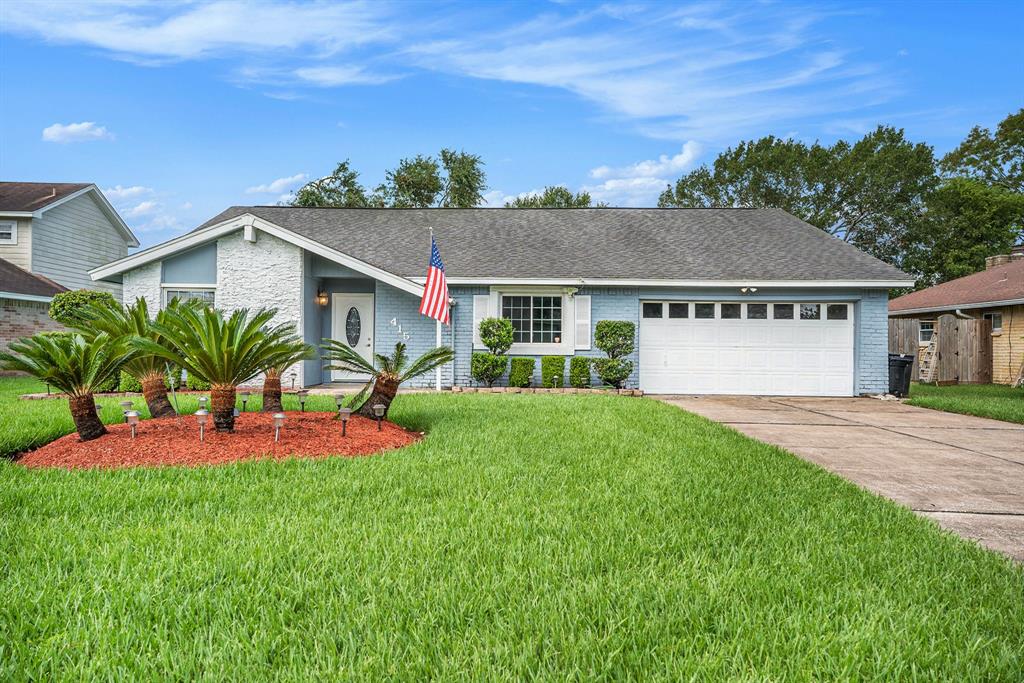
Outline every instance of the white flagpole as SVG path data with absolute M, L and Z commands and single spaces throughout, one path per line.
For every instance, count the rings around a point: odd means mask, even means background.
M 442 371 L 439 365 L 435 370 L 435 388 L 438 392 L 442 390 Z M 436 320 L 436 342 L 435 346 L 441 346 L 442 338 L 441 320 Z M 429 227 L 431 246 L 431 259 L 434 245 L 433 232 L 433 228 Z

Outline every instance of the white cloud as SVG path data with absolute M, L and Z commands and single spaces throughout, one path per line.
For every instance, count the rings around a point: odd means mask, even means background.
M 539 196 L 544 193 L 542 189 L 534 189 L 529 191 L 523 192 L 516 194 L 507 194 L 500 190 L 494 190 L 487 192 L 483 195 L 484 199 L 482 206 L 490 208 L 502 208 L 507 203 L 519 198 Z
M 360 67 L 350 66 L 319 66 L 315 67 L 305 67 L 294 70 L 293 74 L 303 82 L 320 87 L 335 87 L 358 84 L 379 84 L 392 80 L 396 77 L 369 73 Z
M 668 174 L 675 174 L 689 169 L 701 152 L 701 145 L 695 141 L 689 141 L 684 144 L 680 153 L 672 156 L 660 155 L 658 159 L 641 161 L 622 168 L 612 168 L 608 166 L 600 166 L 590 170 L 590 177 L 600 179 L 616 177 L 621 178 L 630 178 L 660 176 Z
M 153 189 L 145 186 L 135 185 L 126 187 L 119 185 L 114 186 L 116 187 L 104 189 L 103 194 L 110 200 L 121 200 L 135 198 L 153 194 Z
M 126 210 L 125 215 L 132 218 L 148 215 L 154 213 L 160 206 L 156 201 L 146 200 Z
M 274 180 L 268 183 L 246 188 L 245 193 L 250 194 L 274 194 L 281 193 L 294 188 L 305 181 L 309 175 L 305 173 L 299 173 L 292 176 L 280 178 Z
M 89 121 L 85 122 L 65 124 L 55 123 L 43 129 L 42 134 L 42 139 L 49 142 L 66 143 L 111 139 L 115 136 L 104 127 Z
M 621 167 L 613 167 L 604 165 L 591 169 L 589 173 L 590 177 L 603 182 L 592 185 L 585 185 L 581 188 L 590 193 L 595 202 L 602 202 L 615 206 L 655 206 L 660 193 L 680 175 L 693 167 L 701 152 L 701 146 L 694 141 L 687 141 L 679 153 L 671 156 L 664 154 L 653 160 L 645 160 Z

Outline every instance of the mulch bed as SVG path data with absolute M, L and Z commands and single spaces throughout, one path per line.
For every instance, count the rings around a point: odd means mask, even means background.
M 134 441 L 128 424 L 107 425 L 108 434 L 88 442 L 79 442 L 77 434 L 67 435 L 20 457 L 17 462 L 27 467 L 96 468 L 178 465 L 193 466 L 219 464 L 262 458 L 280 459 L 290 457 L 362 456 L 402 447 L 418 441 L 422 435 L 386 421 L 379 432 L 376 421 L 355 415 L 349 420 L 346 437 L 341 437 L 341 424 L 334 413 L 312 412 L 288 412 L 279 440 L 275 444 L 272 415 L 268 413 L 248 412 L 235 419 L 234 433 L 218 433 L 212 428 L 212 415 L 206 429 L 205 441 L 200 443 L 198 423 L 193 415 L 139 421 Z

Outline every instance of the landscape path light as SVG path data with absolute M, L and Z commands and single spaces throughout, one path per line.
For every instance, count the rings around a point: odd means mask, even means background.
M 206 409 L 200 408 L 195 414 L 200 430 L 200 441 L 204 442 L 205 425 L 207 424 L 209 413 Z
M 342 408 L 344 399 L 345 398 L 343 393 L 336 393 L 335 396 L 336 407 L 340 410 Z
M 242 403 L 242 411 L 244 412 L 246 409 L 246 404 L 250 397 L 250 391 L 245 390 L 240 392 L 240 395 Z
M 98 418 L 102 419 L 102 412 L 103 406 L 99 404 L 96 404 L 96 413 Z
M 131 409 L 133 405 L 132 401 L 123 401 L 119 403 L 119 404 L 122 409 L 123 416 L 125 417 L 125 422 L 127 422 L 127 413 Z
M 139 421 L 139 412 L 134 410 L 129 410 L 125 412 L 125 418 L 131 429 L 131 437 L 133 440 L 136 436 L 136 427 Z
M 342 422 L 342 436 L 345 437 L 347 429 L 347 423 L 350 418 L 353 409 L 343 407 L 338 409 L 339 416 Z
M 377 420 L 378 426 L 378 431 L 382 431 L 382 420 L 385 410 L 385 406 L 379 403 L 372 406 L 372 410 Z
M 308 393 L 308 390 L 301 389 L 296 392 L 300 405 L 300 411 L 304 413 L 304 408 Z
M 204 396 L 202 396 L 198 398 L 198 402 L 201 409 L 205 410 L 207 408 L 208 398 Z
M 233 417 L 237 418 L 240 416 L 240 412 L 238 408 L 236 406 L 233 410 Z
M 285 418 L 286 417 L 284 413 L 274 413 L 273 416 L 273 421 L 275 433 L 275 442 L 279 442 L 280 431 L 283 426 Z

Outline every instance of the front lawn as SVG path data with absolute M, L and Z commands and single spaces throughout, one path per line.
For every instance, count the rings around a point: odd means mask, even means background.
M 399 395 L 391 413 L 395 422 L 429 432 L 424 442 L 385 455 L 351 459 L 262 461 L 215 467 L 84 471 L 29 470 L 0 462 L 0 679 L 419 680 L 423 679 L 784 680 L 1019 680 L 1024 666 L 1024 568 L 957 538 L 908 511 L 775 448 L 653 400 L 593 395 Z M 63 402 L 15 403 L 0 403 L 4 426 L 33 441 L 42 429 L 70 431 Z
M 1024 424 L 1024 389 L 1011 387 L 1004 385 L 987 385 L 965 384 L 946 386 L 938 386 L 916 383 L 911 385 L 910 397 L 907 403 L 917 406 L 944 411 L 971 415 Z

